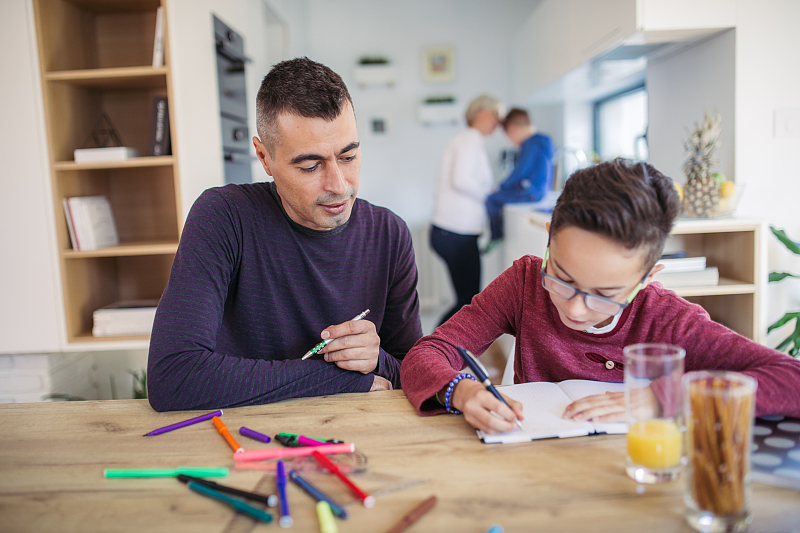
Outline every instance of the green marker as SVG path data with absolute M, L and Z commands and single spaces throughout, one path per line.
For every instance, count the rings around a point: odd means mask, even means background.
M 199 467 L 179 467 L 175 469 L 104 469 L 104 477 L 109 478 L 151 477 L 175 477 L 181 474 L 199 477 L 223 477 L 228 475 L 228 468 L 222 467 L 213 467 L 209 468 Z

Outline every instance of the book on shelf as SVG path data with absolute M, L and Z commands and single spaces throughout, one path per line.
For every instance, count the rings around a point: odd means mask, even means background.
M 707 266 L 706 261 L 706 257 L 686 257 L 666 258 L 662 257 L 656 264 L 665 266 L 661 272 L 692 272 L 704 270 Z
M 119 245 L 119 239 L 110 204 L 105 196 L 90 196 L 86 197 L 78 197 L 64 198 L 62 202 L 64 207 L 65 215 L 72 248 L 79 251 L 88 251 L 100 248 Z
M 114 336 L 137 335 L 147 335 L 151 332 L 158 303 L 157 299 L 143 299 L 141 300 L 121 300 L 98 309 L 93 312 L 93 327 L 92 332 L 93 336 Z
M 153 99 L 150 138 L 148 153 L 149 156 L 163 156 L 171 154 L 170 130 L 168 107 L 168 100 L 166 96 L 155 96 Z
M 514 443 L 547 438 L 563 438 L 581 436 L 597 433 L 620 434 L 628 432 L 626 423 L 594 423 L 587 421 L 575 421 L 562 418 L 564 411 L 568 405 L 583 397 L 611 392 L 624 392 L 624 384 L 592 381 L 588 380 L 568 380 L 557 383 L 547 382 L 534 382 L 518 384 L 498 388 L 503 395 L 523 403 L 524 419 L 521 424 L 524 429 L 490 435 L 477 430 L 478 437 L 485 443 Z
M 139 151 L 133 148 L 121 146 L 115 146 L 111 147 L 78 149 L 74 149 L 74 163 L 114 162 L 123 161 L 140 156 Z
M 666 272 L 662 271 L 657 273 L 653 276 L 653 281 L 657 281 L 662 284 L 665 288 L 670 289 L 687 287 L 708 286 L 715 286 L 719 284 L 719 272 L 717 267 L 707 267 L 702 270 L 696 271 L 680 272 Z
M 160 67 L 164 66 L 164 23 L 163 8 L 159 6 L 156 13 L 156 21 L 154 41 L 152 64 L 153 67 Z

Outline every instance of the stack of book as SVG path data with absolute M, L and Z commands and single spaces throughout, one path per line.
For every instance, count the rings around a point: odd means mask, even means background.
M 654 275 L 652 279 L 662 284 L 665 288 L 670 289 L 686 287 L 707 286 L 714 286 L 719 284 L 719 272 L 717 267 L 708 267 L 706 264 L 706 257 L 662 257 L 657 263 L 657 265 L 663 265 L 664 269 Z
M 158 300 L 125 300 L 110 304 L 93 312 L 93 326 L 92 335 L 97 336 L 112 336 L 147 335 L 151 332 L 158 303 Z
M 80 251 L 87 251 L 105 247 L 115 246 L 119 244 L 119 239 L 110 204 L 105 196 L 89 196 L 87 197 L 78 197 L 64 198 L 63 203 L 72 249 Z

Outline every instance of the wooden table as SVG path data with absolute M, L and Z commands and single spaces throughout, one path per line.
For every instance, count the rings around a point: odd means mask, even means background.
M 602 436 L 546 440 L 514 445 L 483 445 L 460 416 L 418 417 L 401 390 L 292 400 L 275 404 L 225 410 L 223 419 L 234 435 L 242 425 L 271 434 L 284 431 L 352 441 L 368 457 L 370 472 L 421 480 L 427 483 L 379 497 L 374 509 L 348 505 L 349 519 L 338 522 L 341 532 L 384 532 L 420 501 L 434 493 L 440 499 L 436 507 L 409 531 L 483 533 L 498 523 L 508 532 L 601 531 L 630 531 L 643 532 L 691 531 L 683 520 L 682 481 L 658 486 L 639 486 L 624 474 L 625 436 Z M 228 507 L 194 493 L 173 478 L 104 479 L 103 468 L 173 468 L 179 466 L 233 466 L 231 450 L 208 421 L 154 437 L 141 437 L 147 431 L 200 414 L 195 412 L 155 413 L 144 400 L 14 404 L 0 406 L 0 532 L 130 531 L 211 532 L 233 531 L 234 514 Z M 753 483 L 753 532 L 791 531 L 800 525 L 800 492 Z M 292 484 L 289 491 L 296 532 L 319 532 L 313 501 Z M 219 481 L 251 491 L 262 478 L 262 471 L 235 471 Z M 254 525 L 248 518 L 246 531 L 280 530 L 276 523 Z M 240 443 L 247 448 L 270 447 L 274 444 L 259 446 L 241 436 Z

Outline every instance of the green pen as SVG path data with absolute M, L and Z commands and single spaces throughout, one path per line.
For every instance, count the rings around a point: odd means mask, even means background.
M 212 467 L 208 468 L 202 467 L 179 467 L 175 469 L 104 469 L 104 477 L 109 478 L 151 477 L 175 477 L 181 474 L 199 477 L 223 477 L 228 475 L 228 468 L 222 467 Z
M 305 360 L 315 354 L 329 343 L 335 339 L 327 339 L 321 342 L 315 346 L 305 354 L 302 356 L 301 360 Z M 365 311 L 354 317 L 351 321 L 357 321 L 363 319 L 370 311 L 370 309 L 366 309 Z

